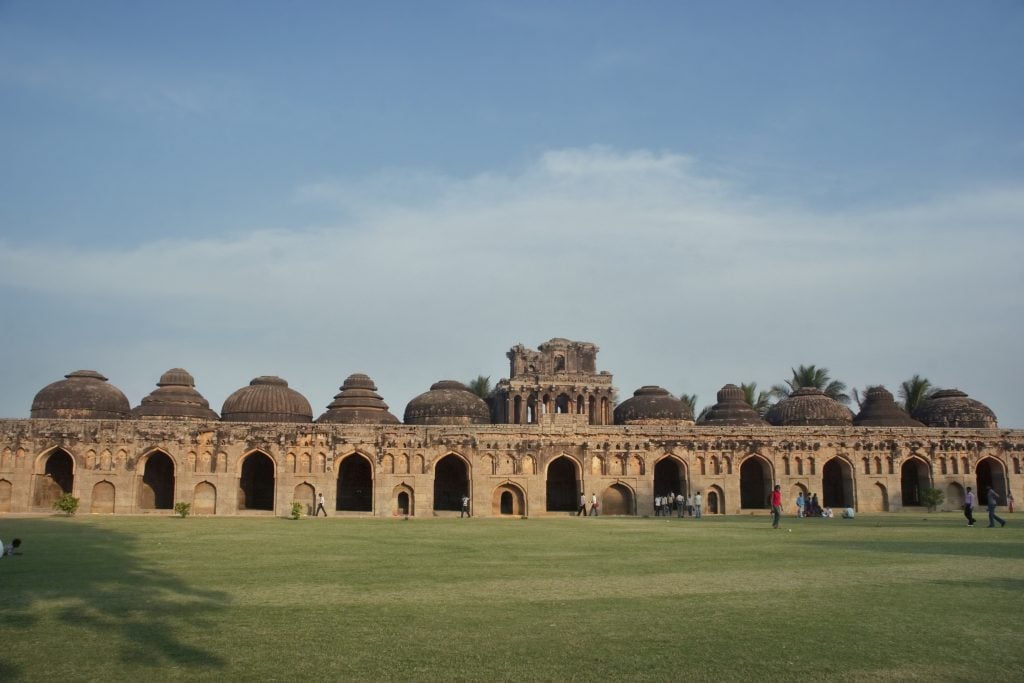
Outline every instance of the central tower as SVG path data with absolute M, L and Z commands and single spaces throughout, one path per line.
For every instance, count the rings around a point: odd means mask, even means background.
M 562 338 L 555 338 L 540 345 L 536 351 L 517 344 L 507 354 L 510 364 L 510 377 L 499 381 L 495 390 L 496 422 L 512 424 L 540 423 L 542 419 L 567 419 L 574 414 L 579 421 L 594 425 L 611 425 L 615 391 L 612 385 L 612 375 L 606 371 L 597 372 L 596 365 L 597 345 L 587 342 L 577 342 Z

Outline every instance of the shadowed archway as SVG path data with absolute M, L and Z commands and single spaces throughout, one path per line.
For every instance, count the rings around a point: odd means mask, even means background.
M 336 511 L 353 511 L 370 512 L 373 508 L 373 475 L 371 463 L 364 456 L 353 454 L 344 458 L 338 467 L 336 506 Z
M 52 508 L 55 502 L 64 494 L 73 492 L 74 478 L 74 463 L 71 455 L 65 450 L 59 448 L 47 455 L 42 474 L 36 476 L 33 506 L 45 508 Z
M 438 511 L 461 511 L 461 497 L 470 495 L 470 482 L 468 465 L 462 458 L 453 454 L 448 454 L 443 457 L 434 465 L 434 501 L 433 510 Z
M 239 482 L 239 510 L 273 510 L 275 493 L 275 469 L 273 460 L 267 455 L 259 451 L 255 451 L 246 456 L 242 464 Z
M 772 486 L 771 466 L 766 460 L 758 456 L 753 456 L 745 459 L 740 468 L 740 481 L 741 509 L 766 509 L 770 507 L 770 498 Z
M 550 463 L 547 470 L 546 487 L 546 509 L 550 512 L 572 512 L 578 510 L 580 491 L 576 463 L 571 459 L 565 456 L 559 456 Z
M 147 457 L 143 466 L 143 475 L 138 494 L 137 506 L 141 509 L 172 509 L 174 505 L 175 473 L 173 460 L 167 454 L 161 451 L 157 451 L 152 453 Z
M 672 457 L 665 457 L 657 462 L 654 469 L 654 495 L 659 496 L 666 496 L 670 494 L 678 494 L 686 491 L 687 484 L 685 467 L 682 462 Z
M 975 468 L 977 492 L 981 507 L 987 505 L 987 489 L 990 485 L 998 496 L 1001 503 L 1005 502 L 1007 490 L 1006 485 L 1006 472 L 1002 463 L 992 457 L 986 457 L 979 460 Z
M 848 462 L 838 456 L 827 461 L 822 469 L 822 503 L 824 507 L 839 508 L 854 507 L 854 483 L 852 467 Z
M 635 510 L 634 499 L 632 491 L 626 486 L 622 484 L 613 484 L 604 490 L 601 496 L 601 502 L 600 511 L 602 515 L 633 515 Z
M 901 465 L 901 490 L 903 506 L 922 506 L 922 494 L 924 490 L 930 487 L 930 476 L 928 464 L 918 458 L 910 458 Z

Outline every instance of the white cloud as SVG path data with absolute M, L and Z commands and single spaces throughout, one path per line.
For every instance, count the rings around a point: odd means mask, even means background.
M 0 286 L 40 301 L 48 316 L 73 316 L 79 325 L 109 325 L 118 316 L 140 330 L 139 337 L 110 342 L 120 353 L 93 352 L 116 367 L 96 367 L 116 381 L 120 361 L 140 399 L 160 373 L 184 355 L 196 359 L 190 368 L 214 406 L 255 375 L 278 371 L 322 409 L 348 373 L 365 370 L 375 378 L 395 412 L 437 378 L 505 373 L 504 351 L 517 341 L 535 345 L 555 335 L 582 338 L 601 344 L 600 366 L 614 372 L 623 397 L 647 382 L 699 394 L 704 403 L 726 382 L 777 383 L 795 363 L 824 364 L 853 387 L 880 381 L 893 385 L 939 358 L 942 381 L 959 385 L 997 410 L 1009 424 L 1024 425 L 1016 381 L 997 368 L 1018 366 L 1006 339 L 1020 337 L 1023 192 L 1013 187 L 978 191 L 887 211 L 827 213 L 747 195 L 701 169 L 699 161 L 676 154 L 591 148 L 547 151 L 525 168 L 461 178 L 392 169 L 354 183 L 319 179 L 295 190 L 295 201 L 324 203 L 345 217 L 332 227 L 257 232 L 205 240 L 169 240 L 128 249 L 75 250 L 0 243 Z M 31 360 L 54 380 L 70 369 L 47 356 Z M 6 392 L 24 406 L 40 385 Z M 79 339 L 77 356 L 89 359 L 87 342 Z M 103 321 L 89 322 L 100 305 L 105 310 Z

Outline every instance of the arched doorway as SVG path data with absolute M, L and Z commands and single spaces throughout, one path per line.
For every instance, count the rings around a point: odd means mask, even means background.
M 578 510 L 580 492 L 576 465 L 573 460 L 565 456 L 559 456 L 549 464 L 547 471 L 546 488 L 546 509 L 550 512 L 571 512 Z
M 275 493 L 275 470 L 273 461 L 267 454 L 257 451 L 245 457 L 242 463 L 239 485 L 239 510 L 273 510 Z
M 414 493 L 412 487 L 402 484 L 393 488 L 392 498 L 395 502 L 394 514 L 402 516 L 413 516 L 415 511 L 414 508 Z
M 685 467 L 682 462 L 672 457 L 666 457 L 656 463 L 654 471 L 654 495 L 659 496 L 665 496 L 670 493 L 677 494 L 686 491 L 686 484 Z
M 557 396 L 555 400 L 555 413 L 567 413 L 571 412 L 571 400 L 569 396 L 563 393 Z
M 901 467 L 901 490 L 903 506 L 918 506 L 922 505 L 921 497 L 924 490 L 930 487 L 930 477 L 928 465 L 923 460 L 916 458 L 909 458 Z
M 138 493 L 137 506 L 141 509 L 172 509 L 174 504 L 175 473 L 172 459 L 166 454 L 159 450 L 149 455 L 144 464 L 142 481 Z
M 753 456 L 745 459 L 740 468 L 740 482 L 741 508 L 748 509 L 766 509 L 770 507 L 770 497 L 772 486 L 772 479 L 770 463 L 758 456 Z
M 355 511 L 370 512 L 373 508 L 373 478 L 372 467 L 369 461 L 361 455 L 353 454 L 343 458 L 338 468 L 336 511 Z
M 1005 501 L 1007 491 L 1005 469 L 1002 463 L 992 457 L 987 457 L 978 461 L 975 469 L 978 501 L 981 507 L 987 505 L 987 489 L 990 485 L 998 496 L 1001 503 Z
M 467 463 L 457 455 L 449 454 L 439 459 L 434 468 L 434 501 L 433 510 L 438 511 L 461 511 L 461 500 L 464 495 L 468 497 L 470 493 L 469 482 L 469 471 Z
M 959 483 L 953 482 L 947 485 L 945 495 L 945 502 L 948 507 L 952 509 L 962 508 L 965 501 L 965 493 L 963 488 Z
M 64 494 L 73 492 L 74 476 L 74 463 L 71 455 L 59 447 L 48 455 L 45 462 L 42 475 L 36 477 L 36 483 L 34 501 L 35 507 L 52 508 L 55 502 Z
M 522 516 L 526 514 L 525 501 L 525 496 L 522 490 L 517 486 L 511 483 L 505 483 L 495 489 L 492 498 L 492 506 L 491 513 L 494 515 L 505 515 Z
M 630 489 L 624 485 L 620 484 L 612 484 L 602 493 L 600 511 L 602 515 L 634 515 L 633 495 Z
M 827 462 L 822 469 L 822 488 L 823 496 L 822 503 L 824 507 L 839 508 L 854 507 L 854 488 L 852 468 L 850 464 L 842 458 L 834 457 Z
M 875 510 L 885 512 L 889 511 L 889 501 L 888 492 L 886 486 L 880 483 L 876 482 L 875 486 L 877 487 L 875 492 L 876 498 L 876 505 Z
M 201 482 L 195 486 L 193 495 L 192 514 L 216 514 L 216 509 L 217 493 L 214 485 L 209 482 Z
M 707 501 L 703 511 L 708 514 L 725 514 L 726 510 L 726 503 L 724 493 L 719 487 L 714 485 L 709 487 L 706 493 Z
M 11 482 L 4 479 L 0 479 L 0 512 L 11 512 L 12 485 Z
M 315 513 L 315 494 L 314 487 L 308 483 L 300 483 L 294 488 L 292 502 L 296 502 L 302 504 L 303 514 L 310 516 Z
M 95 484 L 93 488 L 90 507 L 90 512 L 96 514 L 113 514 L 115 510 L 115 487 L 110 481 L 102 481 Z

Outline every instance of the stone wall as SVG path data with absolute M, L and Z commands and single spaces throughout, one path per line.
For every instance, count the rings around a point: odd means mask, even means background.
M 435 468 L 447 458 L 440 468 L 454 483 L 438 495 L 449 496 L 465 471 L 474 515 L 554 515 L 572 512 L 547 510 L 553 494 L 565 509 L 564 496 L 597 493 L 608 511 L 651 515 L 656 484 L 702 493 L 706 514 L 714 498 L 716 511 L 733 514 L 764 509 L 765 486 L 780 483 L 789 512 L 798 491 L 814 492 L 863 511 L 895 511 L 915 502 L 904 498 L 930 485 L 947 494 L 946 509 L 956 508 L 965 488 L 990 481 L 1024 501 L 1024 431 L 909 428 L 713 428 L 697 426 L 593 426 L 579 420 L 545 420 L 543 424 L 450 426 L 271 424 L 149 420 L 0 420 L 0 512 L 46 511 L 68 475 L 71 492 L 81 500 L 81 512 L 169 514 L 167 502 L 192 502 L 196 513 L 288 515 L 294 499 L 310 504 L 315 494 L 323 491 L 329 514 L 391 516 L 404 511 L 419 516 L 459 514 L 453 511 L 435 511 Z M 371 492 L 338 487 L 339 473 L 362 471 L 350 457 L 363 458 Z M 337 512 L 340 494 L 356 502 L 342 504 L 369 509 Z M 254 466 L 262 457 L 266 455 L 266 471 Z M 245 508 L 255 499 L 264 509 Z

